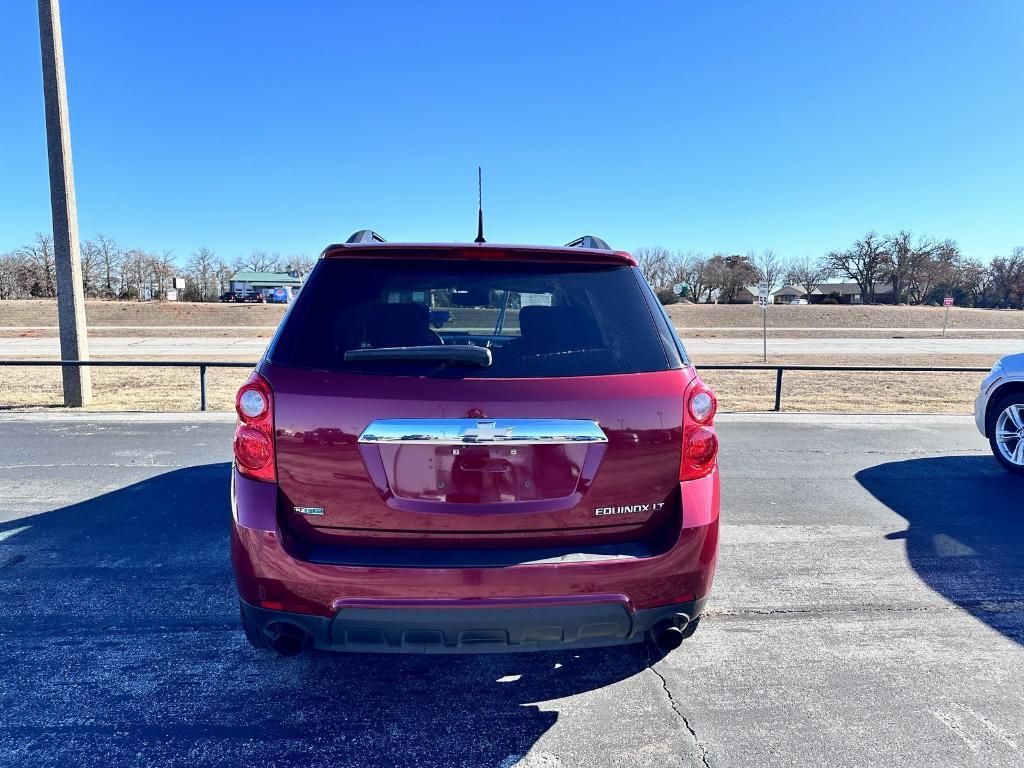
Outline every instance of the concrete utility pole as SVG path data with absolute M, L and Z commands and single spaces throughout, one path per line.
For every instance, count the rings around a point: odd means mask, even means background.
M 88 360 L 87 334 L 71 148 L 62 41 L 58 0 L 38 0 L 41 50 L 53 229 L 61 360 Z M 91 377 L 89 367 L 63 366 L 62 371 L 64 405 L 71 407 L 87 406 L 92 398 Z

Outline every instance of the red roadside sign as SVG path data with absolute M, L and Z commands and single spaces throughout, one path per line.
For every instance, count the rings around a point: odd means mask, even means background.
M 946 307 L 950 307 L 954 305 L 954 301 L 953 297 L 945 297 L 943 302 L 943 306 Z

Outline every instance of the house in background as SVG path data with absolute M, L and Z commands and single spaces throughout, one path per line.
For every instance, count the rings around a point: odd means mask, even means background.
M 231 291 L 237 293 L 262 293 L 266 295 L 273 293 L 276 288 L 289 288 L 296 293 L 302 286 L 302 275 L 296 271 L 288 272 L 259 272 L 243 270 L 235 274 L 231 280 Z
M 769 299 L 770 303 L 779 304 L 788 304 L 797 299 L 806 299 L 806 291 L 798 286 L 787 285 L 774 292 L 769 294 Z M 757 304 L 759 296 L 759 287 L 756 285 L 744 287 L 738 290 L 733 303 L 753 304 Z
M 840 304 L 863 304 L 864 302 L 860 286 L 856 283 L 848 282 L 846 283 L 822 283 L 813 290 L 806 297 L 811 304 L 823 304 L 828 298 L 833 298 Z M 874 286 L 874 303 L 883 304 L 893 304 L 893 289 L 891 284 L 879 283 Z
M 773 303 L 782 305 L 786 304 L 790 304 L 797 300 L 807 299 L 807 292 L 802 287 L 791 285 L 785 285 L 773 294 Z
M 759 293 L 759 288 L 756 284 L 752 286 L 746 286 L 738 290 L 732 303 L 753 304 L 758 303 Z

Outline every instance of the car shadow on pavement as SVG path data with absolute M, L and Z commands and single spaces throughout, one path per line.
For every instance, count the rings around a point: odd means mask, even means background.
M 886 463 L 860 471 L 855 477 L 867 491 L 910 523 L 906 530 L 887 535 L 888 539 L 905 539 L 909 563 L 931 588 L 1008 637 L 1024 645 L 1024 478 L 1006 473 L 991 456 L 945 456 Z
M 558 712 L 535 704 L 598 689 L 646 670 L 651 661 L 645 646 L 569 652 L 436 657 L 310 653 L 289 660 L 248 646 L 237 623 L 237 604 L 229 563 L 229 464 L 212 464 L 165 472 L 79 503 L 0 524 L 0 631 L 7 647 L 0 671 L 0 753 L 15 756 L 19 765 L 48 764 L 80 764 L 79 755 L 92 755 L 107 765 L 510 765 L 527 752 L 558 718 Z M 595 705 L 592 742 L 607 738 L 613 748 L 621 723 Z

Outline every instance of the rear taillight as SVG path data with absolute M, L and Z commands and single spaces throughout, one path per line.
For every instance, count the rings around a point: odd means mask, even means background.
M 241 474 L 252 479 L 271 482 L 276 482 L 275 455 L 273 429 L 273 403 L 272 392 L 268 383 L 259 373 L 254 372 L 236 394 L 236 409 L 240 422 L 236 428 L 234 439 L 234 453 L 236 466 Z
M 706 476 L 714 470 L 717 461 L 718 441 L 713 422 L 717 407 L 717 401 L 714 395 L 696 376 L 688 387 L 684 395 L 686 413 L 684 420 L 683 439 L 679 477 L 681 481 L 698 479 Z

